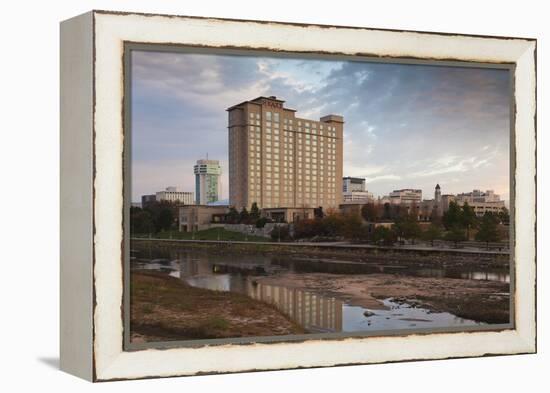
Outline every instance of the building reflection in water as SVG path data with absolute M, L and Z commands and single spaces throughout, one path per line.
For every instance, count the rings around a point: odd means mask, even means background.
M 179 261 L 179 278 L 192 286 L 214 290 L 236 292 L 245 294 L 254 299 L 271 304 L 292 320 L 310 332 L 342 332 L 343 310 L 343 302 L 333 297 L 325 296 L 295 288 L 289 288 L 276 285 L 259 283 L 234 270 L 249 271 L 254 271 L 254 265 L 250 264 L 242 265 L 230 272 L 226 272 L 227 266 L 217 264 L 216 258 L 209 258 L 206 254 L 199 258 L 186 253 L 178 254 Z
M 247 294 L 254 299 L 266 302 L 275 306 L 283 313 L 310 332 L 338 332 L 342 331 L 342 317 L 343 303 L 335 298 L 324 296 L 294 288 L 289 288 L 273 285 L 258 283 L 254 283 L 249 281 L 247 287 Z

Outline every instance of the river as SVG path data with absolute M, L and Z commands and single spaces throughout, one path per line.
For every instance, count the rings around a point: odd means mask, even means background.
M 509 273 L 503 269 L 479 270 L 468 268 L 453 269 L 433 268 L 412 268 L 393 265 L 368 265 L 351 261 L 342 261 L 311 258 L 302 258 L 256 255 L 213 254 L 203 250 L 188 249 L 183 250 L 147 248 L 132 250 L 131 268 L 157 270 L 178 278 L 192 286 L 220 291 L 231 291 L 245 294 L 252 298 L 272 304 L 281 312 L 311 333 L 338 332 L 352 332 L 424 328 L 476 326 L 482 324 L 475 321 L 461 318 L 446 312 L 435 312 L 389 298 L 382 301 L 386 309 L 370 309 L 349 303 L 345 300 L 322 292 L 315 292 L 300 288 L 264 284 L 255 280 L 255 276 L 275 275 L 279 273 L 304 274 L 308 272 L 324 272 L 354 274 L 385 273 L 400 275 L 430 277 L 442 277 L 509 282 Z

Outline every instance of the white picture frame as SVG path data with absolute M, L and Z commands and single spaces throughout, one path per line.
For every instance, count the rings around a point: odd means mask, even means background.
M 536 351 L 536 39 L 489 37 L 375 29 L 160 15 L 92 11 L 61 23 L 61 358 L 61 369 L 90 381 L 98 381 L 313 367 L 527 353 Z M 300 342 L 237 344 L 159 349 L 124 350 L 124 276 L 123 272 L 124 246 L 123 218 L 124 194 L 124 43 L 135 43 L 311 53 L 403 59 L 514 64 L 514 94 L 515 108 L 512 153 L 516 165 L 513 173 L 513 259 L 515 263 L 513 328 L 496 331 L 456 332 L 377 337 L 353 337 L 330 340 L 313 339 Z

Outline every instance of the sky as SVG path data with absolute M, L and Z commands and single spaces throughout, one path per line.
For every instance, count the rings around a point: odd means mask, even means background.
M 132 201 L 140 201 L 140 197 L 175 185 L 181 191 L 194 191 L 193 164 L 201 158 L 219 159 L 222 167 L 222 200 L 228 197 L 227 107 L 260 96 L 273 96 L 286 101 L 285 106 L 297 110 L 296 116 L 316 120 L 328 113 L 344 116 L 344 176 L 366 177 L 367 189 L 377 196 L 386 195 L 394 189 L 421 188 L 425 199 L 433 198 L 434 187 L 439 182 L 443 194 L 452 194 L 479 189 L 492 189 L 507 201 L 509 197 L 509 71 L 501 69 L 475 68 L 275 57 L 134 51 L 132 55 Z

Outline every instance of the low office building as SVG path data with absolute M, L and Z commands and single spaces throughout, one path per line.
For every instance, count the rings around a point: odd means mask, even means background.
M 343 192 L 343 202 L 346 203 L 351 202 L 349 203 L 359 202 L 359 201 L 364 203 L 373 202 L 374 202 L 374 198 L 373 194 L 367 191 L 352 191 L 348 192 Z
M 467 203 L 473 210 L 478 217 L 482 217 L 486 213 L 492 213 L 497 214 L 505 208 L 505 201 L 500 199 L 500 195 L 495 194 L 493 190 L 488 190 L 483 192 L 479 190 L 474 190 L 471 192 L 454 195 L 443 195 L 442 202 L 443 212 L 447 211 L 451 202 L 455 202 L 459 206 L 463 206 Z
M 457 194 L 456 199 L 461 202 L 466 202 L 470 203 L 479 202 L 485 202 L 489 203 L 496 202 L 501 202 L 499 194 L 495 194 L 493 190 L 482 191 L 475 189 L 471 192 Z
M 482 217 L 486 213 L 490 213 L 497 214 L 502 211 L 505 207 L 505 201 L 483 202 L 470 202 L 458 200 L 456 202 L 459 206 L 463 206 L 466 202 L 470 206 L 478 217 Z
M 463 193 L 455 195 L 451 194 L 447 194 L 441 195 L 441 189 L 438 183 L 435 190 L 435 198 L 431 200 L 424 200 L 419 205 L 419 220 L 424 221 L 428 221 L 432 219 L 434 215 L 441 216 L 449 209 L 451 202 L 455 203 L 459 206 L 463 206 L 467 203 L 474 211 L 477 217 L 482 217 L 486 212 L 495 213 L 500 213 L 505 207 L 505 202 L 501 200 L 499 195 L 495 194 L 491 189 L 484 192 L 478 190 L 468 193 Z
M 422 200 L 422 189 L 401 189 L 399 190 L 395 190 L 390 193 L 389 197 L 383 197 L 385 198 L 389 198 L 389 202 L 392 204 L 401 204 L 420 203 Z
M 178 191 L 176 187 L 168 187 L 163 191 L 156 192 L 155 196 L 157 202 L 167 201 L 168 202 L 176 202 L 181 203 L 186 205 L 190 205 L 194 203 L 194 192 L 182 192 Z
M 221 223 L 223 221 L 223 217 L 230 211 L 228 206 L 191 205 L 190 205 L 189 205 L 179 207 L 179 230 L 183 232 L 188 232 L 204 230 L 209 228 L 213 225 Z

